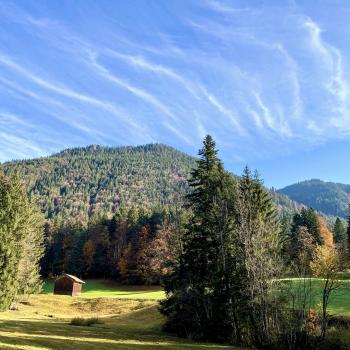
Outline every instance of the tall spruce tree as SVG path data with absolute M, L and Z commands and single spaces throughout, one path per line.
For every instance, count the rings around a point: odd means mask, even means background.
M 348 209 L 347 226 L 347 248 L 349 257 L 350 259 L 350 202 L 348 205 Z
M 183 239 L 183 252 L 179 260 L 179 264 L 165 282 L 165 290 L 168 298 L 162 303 L 161 310 L 168 318 L 166 328 L 182 336 L 191 336 L 197 338 L 212 338 L 221 333 L 220 329 L 224 322 L 218 323 L 216 303 L 217 297 L 217 283 L 223 278 L 222 269 L 225 252 L 221 248 L 225 245 L 222 241 L 226 235 L 227 223 L 222 223 L 220 212 L 225 211 L 226 203 L 231 195 L 229 187 L 234 183 L 233 179 L 224 171 L 223 166 L 217 155 L 214 140 L 209 135 L 204 138 L 203 147 L 199 152 L 200 157 L 189 181 L 192 191 L 187 197 L 189 206 L 192 211 L 192 216 Z
M 4 310 L 8 308 L 15 299 L 17 293 L 30 293 L 36 291 L 40 285 L 39 274 L 39 266 L 38 262 L 42 255 L 43 251 L 43 223 L 40 215 L 34 204 L 30 201 L 22 184 L 18 177 L 9 178 L 0 173 L 0 310 Z
M 340 219 L 341 218 L 337 217 L 334 225 L 333 232 L 334 242 L 337 244 L 339 244 L 345 241 L 346 241 L 347 235 L 346 229 L 343 223 Z

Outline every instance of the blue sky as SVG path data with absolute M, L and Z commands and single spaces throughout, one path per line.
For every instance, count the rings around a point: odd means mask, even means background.
M 0 162 L 13 159 L 43 156 L 70 147 L 92 144 L 113 145 L 135 145 L 156 142 L 166 143 L 190 154 L 196 154 L 204 134 L 211 133 L 216 140 L 227 169 L 240 173 L 245 164 L 258 169 L 268 186 L 280 187 L 303 179 L 314 178 L 349 183 L 350 164 L 347 160 L 350 148 L 350 3 L 346 1 L 272 1 L 163 0 L 93 1 L 86 0 L 64 1 L 0 1 Z

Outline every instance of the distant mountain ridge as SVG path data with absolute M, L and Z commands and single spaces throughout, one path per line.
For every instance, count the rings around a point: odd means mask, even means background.
M 195 158 L 166 145 L 160 144 L 150 144 L 141 146 L 106 147 L 97 145 L 67 149 L 53 155 L 36 159 L 7 162 L 0 165 L 0 169 L 9 175 L 17 172 L 25 181 L 29 193 L 36 198 L 46 218 L 50 219 L 59 218 L 79 218 L 86 221 L 94 213 L 98 212 L 109 215 L 115 213 L 120 206 L 132 207 L 142 207 L 148 209 L 165 205 L 171 205 L 179 201 L 188 191 L 187 179 L 189 178 L 191 170 L 195 165 Z M 301 205 L 290 199 L 287 195 L 271 190 L 272 197 L 280 213 L 290 215 L 301 209 Z
M 350 185 L 341 183 L 327 182 L 317 179 L 312 179 L 310 180 L 302 181 L 292 185 L 283 188 L 277 191 L 284 194 L 296 202 L 302 203 L 309 207 L 311 207 L 320 212 L 326 215 L 338 216 L 344 218 L 348 216 L 347 210 L 350 199 Z

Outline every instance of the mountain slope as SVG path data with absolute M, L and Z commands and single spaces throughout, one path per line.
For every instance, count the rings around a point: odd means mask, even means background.
M 68 149 L 48 157 L 4 163 L 0 167 L 6 174 L 19 173 L 26 183 L 29 193 L 36 197 L 46 218 L 52 219 L 58 217 L 65 219 L 73 217 L 86 221 L 92 213 L 101 212 L 107 214 L 115 213 L 120 206 L 130 206 L 150 208 L 174 203 L 182 197 L 188 190 L 187 182 L 191 169 L 195 164 L 195 158 L 178 151 L 171 147 L 159 144 L 151 144 L 146 146 L 128 147 L 103 147 L 94 145 L 83 148 Z M 300 206 L 283 194 L 273 191 L 272 196 L 280 212 L 292 215 Z
M 304 181 L 286 187 L 278 191 L 286 195 L 293 200 L 315 209 L 327 215 L 339 216 L 345 218 L 347 215 L 347 208 L 350 198 L 350 185 L 330 182 L 326 182 L 316 179 Z
M 16 172 L 25 180 L 30 194 L 36 196 L 43 211 L 49 219 L 56 216 L 67 217 L 79 217 L 86 220 L 91 213 L 98 211 L 105 213 L 114 213 L 119 206 L 142 206 L 146 208 L 173 203 L 176 196 L 187 191 L 187 184 L 186 179 L 195 162 L 195 158 L 189 156 L 170 147 L 158 144 L 151 144 L 137 147 L 103 147 L 94 145 L 84 148 L 69 149 L 48 157 L 37 159 L 4 163 L 0 167 L 7 174 L 12 174 Z

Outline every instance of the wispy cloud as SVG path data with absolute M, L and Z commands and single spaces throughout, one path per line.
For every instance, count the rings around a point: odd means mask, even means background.
M 322 17 L 309 6 L 269 3 L 253 4 L 238 0 L 233 2 L 215 0 L 187 1 L 179 7 L 167 2 L 141 9 L 136 19 L 122 7 L 114 13 L 99 3 L 92 8 L 84 4 L 79 5 L 79 11 L 73 11 L 74 21 L 46 7 L 4 3 L 0 4 L 0 13 L 4 20 L 0 25 L 0 86 L 3 103 L 0 110 L 1 131 L 27 141 L 33 123 L 33 130 L 40 125 L 52 139 L 59 139 L 58 132 L 62 130 L 63 143 L 71 145 L 96 142 L 111 144 L 141 143 L 154 141 L 168 143 L 185 150 L 192 148 L 206 132 L 218 136 L 218 143 L 239 154 L 239 159 L 271 156 L 306 146 L 350 136 L 349 50 L 336 34 L 334 22 Z M 15 139 L 3 141 L 15 150 Z M 46 141 L 40 147 L 50 149 Z M 157 11 L 158 17 L 149 11 Z M 34 154 L 37 150 L 27 148 Z M 33 137 L 34 146 L 38 140 Z
M 222 1 L 208 0 L 207 0 L 203 2 L 211 9 L 218 12 L 226 14 L 234 14 L 243 12 L 247 11 L 251 11 L 251 8 L 247 7 L 232 7 L 226 4 L 226 3 Z
M 195 84 L 172 69 L 163 65 L 157 64 L 152 62 L 148 60 L 144 57 L 140 55 L 136 56 L 123 54 L 112 50 L 105 50 L 105 53 L 110 56 L 120 59 L 136 68 L 145 70 L 164 76 L 173 80 L 177 82 L 189 92 L 193 96 L 198 99 L 199 97 Z
M 0 154 L 6 155 L 9 149 L 15 158 L 16 154 L 19 157 L 29 157 L 33 155 L 38 156 L 42 155 L 46 152 L 42 149 L 35 143 L 25 138 L 19 137 L 19 136 L 0 131 L 0 143 L 5 147 L 2 152 L 0 150 Z
M 335 125 L 339 125 L 343 126 L 344 118 L 346 122 L 350 122 L 349 111 L 350 113 L 349 106 L 349 83 L 345 78 L 344 73 L 342 52 L 338 48 L 325 42 L 322 37 L 322 31 L 319 25 L 309 17 L 304 21 L 303 26 L 308 30 L 310 42 L 310 47 L 313 51 L 322 67 L 327 71 L 324 86 L 335 99 L 334 104 L 332 109 L 336 116 L 331 117 L 331 122 Z
M 169 108 L 164 104 L 156 97 L 142 89 L 138 87 L 134 86 L 113 74 L 105 67 L 97 62 L 96 54 L 91 54 L 91 61 L 93 65 L 102 76 L 108 80 L 130 92 L 134 95 L 140 98 L 151 105 L 156 108 L 161 112 L 175 121 L 178 119 L 173 112 L 171 112 Z
M 140 128 L 140 125 L 133 120 L 130 116 L 127 116 L 122 112 L 115 106 L 109 102 L 92 97 L 75 91 L 63 85 L 54 83 L 48 80 L 46 80 L 32 73 L 27 69 L 18 64 L 13 60 L 1 54 L 0 55 L 0 64 L 2 64 L 17 72 L 25 78 L 30 80 L 41 87 L 47 89 L 64 96 L 70 98 L 77 100 L 81 102 L 89 104 L 104 110 L 113 114 L 119 119 L 128 124 L 134 128 Z

